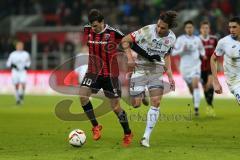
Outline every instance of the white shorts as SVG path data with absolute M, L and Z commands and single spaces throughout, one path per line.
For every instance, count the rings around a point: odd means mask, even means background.
M 130 95 L 133 96 L 138 96 L 145 91 L 145 88 L 148 88 L 148 90 L 155 88 L 164 88 L 163 84 L 163 80 L 162 73 L 154 74 L 149 71 L 137 71 L 132 74 L 130 82 Z
M 188 85 L 191 84 L 192 84 L 192 79 L 195 78 L 200 78 L 201 74 L 200 68 L 196 68 L 196 69 L 189 71 L 182 71 L 181 73 L 183 77 L 183 78 Z
M 14 85 L 21 83 L 26 83 L 27 79 L 27 72 L 25 71 L 12 71 L 11 75 L 12 73 L 12 81 Z

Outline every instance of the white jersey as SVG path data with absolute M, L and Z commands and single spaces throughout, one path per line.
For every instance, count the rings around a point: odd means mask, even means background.
M 12 80 L 13 84 L 26 83 L 27 79 L 27 73 L 25 67 L 30 67 L 31 62 L 29 53 L 25 51 L 15 51 L 11 53 L 10 53 L 9 57 L 7 61 L 7 67 L 11 67 L 11 65 L 15 65 L 16 67 L 17 68 L 12 68 Z
M 200 55 L 205 56 L 205 50 L 200 38 L 194 35 L 190 36 L 186 35 L 182 35 L 177 38 L 174 48 L 172 52 L 172 55 L 179 55 L 180 57 L 180 70 L 182 74 L 186 74 L 187 75 L 193 71 L 196 70 L 200 72 L 201 63 L 200 56 Z
M 142 28 L 137 31 L 131 33 L 131 36 L 134 41 L 132 48 L 135 52 L 132 52 L 134 58 L 137 65 L 135 68 L 135 72 L 132 75 L 131 80 L 130 95 L 134 96 L 138 95 L 144 91 L 146 86 L 148 89 L 157 88 L 163 88 L 163 82 L 162 77 L 164 70 L 164 66 L 165 64 L 164 59 L 165 55 L 170 54 L 176 40 L 175 34 L 170 30 L 168 34 L 164 37 L 160 37 L 157 33 L 157 28 L 156 24 L 152 24 L 154 25 L 149 25 Z
M 169 31 L 168 35 L 164 37 L 160 37 L 156 32 L 157 26 L 156 24 L 151 24 L 153 25 L 149 25 L 142 28 L 137 31 L 133 32 L 130 34 L 134 42 L 133 46 L 131 48 L 138 54 L 136 62 L 138 66 L 141 65 L 150 65 L 159 64 L 164 65 L 164 59 L 165 55 L 170 53 L 172 48 L 173 48 L 176 38 L 175 34 L 170 30 Z
M 11 52 L 7 61 L 7 67 L 11 67 L 11 65 L 15 65 L 17 67 L 12 69 L 12 72 L 23 72 L 25 71 L 25 67 L 30 67 L 31 62 L 29 53 L 25 51 L 13 51 L 12 54 Z
M 224 73 L 226 77 L 226 80 L 230 90 L 233 92 L 236 88 L 240 87 L 240 42 L 232 38 L 231 35 L 229 35 L 225 37 L 221 39 L 220 39 L 215 50 L 215 55 L 218 56 L 224 56 L 224 61 L 223 65 L 224 69 Z

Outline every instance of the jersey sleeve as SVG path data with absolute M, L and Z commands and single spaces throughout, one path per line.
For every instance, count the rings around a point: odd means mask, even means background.
M 198 49 L 201 56 L 205 56 L 206 55 L 204 46 L 200 38 L 198 38 Z
M 140 29 L 131 33 L 130 32 L 131 39 L 132 37 L 133 42 L 137 42 L 140 41 L 143 36 L 142 32 L 143 28 Z
M 214 38 L 215 43 L 214 44 L 215 49 L 216 48 L 218 41 L 218 39 L 216 38 Z
M 215 55 L 218 56 L 223 56 L 225 54 L 223 42 L 221 39 L 217 44 L 216 48 L 214 52 Z
M 176 39 L 176 37 L 172 38 L 170 40 L 171 43 L 169 48 L 166 54 L 167 55 L 172 55 L 174 46 Z
M 166 54 L 165 55 L 165 56 L 170 55 L 172 55 L 173 47 L 170 47 Z
M 178 37 L 175 44 L 174 45 L 173 50 L 172 48 L 172 53 L 170 53 L 174 56 L 177 55 L 182 54 L 182 53 L 184 49 L 183 39 L 180 37 Z
M 12 63 L 12 54 L 10 54 L 7 61 L 6 65 L 9 69 L 11 67 Z
M 116 29 L 115 30 L 115 35 L 116 43 L 120 43 L 122 39 L 124 36 L 124 35 L 120 30 Z
M 26 57 L 25 66 L 29 68 L 31 64 L 31 60 L 30 55 L 27 51 L 26 53 Z

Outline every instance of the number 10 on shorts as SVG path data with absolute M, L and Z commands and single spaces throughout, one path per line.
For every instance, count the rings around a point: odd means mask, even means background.
M 86 85 L 90 86 L 92 83 L 92 79 L 86 78 L 84 78 L 83 83 L 85 85 Z

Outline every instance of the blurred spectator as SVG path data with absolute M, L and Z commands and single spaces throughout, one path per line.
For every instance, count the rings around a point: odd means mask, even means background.
M 57 40 L 55 39 L 51 39 L 45 44 L 44 48 L 44 52 L 50 54 L 54 52 L 59 52 L 59 45 Z
M 46 25 L 82 25 L 87 22 L 87 15 L 88 11 L 92 8 L 97 8 L 103 11 L 104 15 L 108 15 L 105 20 L 110 24 L 125 24 L 138 25 L 138 27 L 146 25 L 151 23 L 158 17 L 160 12 L 170 9 L 180 11 L 184 9 L 199 9 L 204 16 L 204 18 L 207 18 L 214 23 L 226 23 L 223 21 L 233 15 L 239 14 L 240 0 L 194 0 L 196 1 L 188 0 L 143 0 L 105 0 L 101 1 L 97 0 L 42 0 L 41 1 L 37 0 L 10 0 L 6 1 L 0 1 L 0 18 L 4 16 L 10 15 L 31 14 L 43 14 L 46 19 Z M 218 32 L 219 30 L 218 24 L 217 26 L 213 26 L 214 31 Z M 4 8 L 10 8 L 7 10 Z
M 10 52 L 11 53 L 15 48 L 15 44 L 14 46 L 15 41 L 16 40 L 12 37 L 8 35 L 1 35 L 0 38 L 0 57 L 3 58 L 7 58 Z
M 42 15 L 45 21 L 44 26 L 82 26 L 89 22 L 87 17 L 89 10 L 93 8 L 97 8 L 101 10 L 105 16 L 105 21 L 109 24 L 121 29 L 126 34 L 136 29 L 149 24 L 156 23 L 156 20 L 161 12 L 168 10 L 175 10 L 179 12 L 186 9 L 195 9 L 199 11 L 199 16 L 195 17 L 195 22 L 199 22 L 203 20 L 209 20 L 211 23 L 211 27 L 212 33 L 217 35 L 219 38 L 227 34 L 228 34 L 227 28 L 222 26 L 227 26 L 227 21 L 231 16 L 236 15 L 240 16 L 239 7 L 240 9 L 240 0 L 161 0 L 101 0 L 103 1 L 95 0 L 20 0 L 9 0 L 5 1 L 0 1 L 0 19 L 3 19 L 8 16 L 13 15 L 28 15 L 37 14 Z M 78 47 L 81 47 L 80 42 L 76 42 L 72 43 L 72 36 L 70 39 L 66 38 L 64 44 L 61 40 L 61 46 L 59 41 L 55 39 L 51 39 L 46 43 L 38 41 L 38 54 L 45 53 L 50 60 L 60 58 L 59 53 L 64 52 L 64 57 L 70 57 L 74 55 L 75 51 L 79 51 Z M 10 52 L 14 49 L 13 45 L 16 41 L 13 37 L 5 35 L 0 36 L 0 58 L 6 58 Z M 31 38 L 25 42 L 27 50 L 31 53 Z M 59 60 L 56 60 L 56 64 L 58 64 Z M 76 39 L 82 39 L 76 36 Z M 181 22 L 179 22 L 179 26 L 181 26 Z M 52 65 L 53 69 L 56 66 Z
M 67 40 L 67 41 L 64 42 L 63 50 L 66 55 L 68 55 L 68 57 L 73 57 L 75 53 L 75 46 L 72 41 Z

